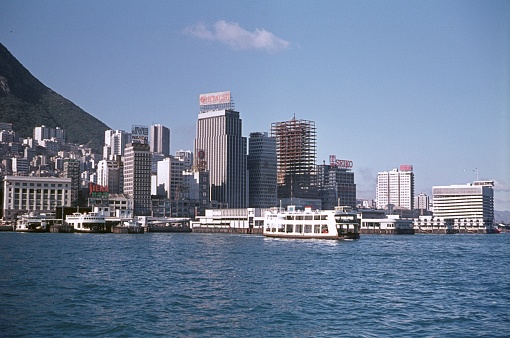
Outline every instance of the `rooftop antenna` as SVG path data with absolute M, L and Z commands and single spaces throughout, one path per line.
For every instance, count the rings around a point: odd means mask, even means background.
M 479 173 L 478 168 L 476 168 L 472 171 L 476 172 L 476 181 L 480 180 L 479 179 Z

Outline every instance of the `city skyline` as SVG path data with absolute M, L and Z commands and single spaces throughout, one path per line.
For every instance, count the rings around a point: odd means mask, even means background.
M 359 198 L 375 198 L 376 173 L 397 168 L 402 164 L 413 164 L 416 177 L 415 195 L 423 192 L 432 197 L 431 187 L 495 179 L 495 209 L 510 210 L 510 73 L 510 4 L 502 1 L 411 2 L 323 2 L 315 4 L 284 2 L 150 3 L 128 2 L 122 7 L 100 2 L 66 3 L 48 1 L 22 2 L 6 1 L 0 16 L 0 40 L 31 73 L 44 83 L 114 129 L 130 130 L 131 124 L 163 124 L 172 131 L 171 154 L 180 149 L 193 149 L 199 93 L 232 90 L 243 125 L 242 135 L 269 131 L 271 123 L 295 118 L 315 121 L 317 128 L 317 164 L 324 163 L 332 153 L 353 162 Z

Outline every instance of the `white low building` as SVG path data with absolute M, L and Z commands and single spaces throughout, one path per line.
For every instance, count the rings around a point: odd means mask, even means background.
M 357 218 L 360 220 L 360 233 L 363 234 L 414 234 L 415 232 L 413 225 L 413 220 L 409 219 L 401 219 L 399 215 L 389 215 L 385 217 L 381 218 L 363 218 L 363 213 L 361 213 L 361 217 Z
M 71 206 L 71 197 L 72 187 L 71 178 L 37 177 L 5 176 L 4 180 L 3 203 L 3 219 L 15 219 L 17 215 L 36 211 L 42 213 L 47 213 L 54 212 L 58 207 Z
M 205 210 L 205 216 L 201 216 L 195 221 L 190 222 L 193 232 L 218 232 L 251 233 L 261 233 L 263 227 L 265 211 L 270 209 L 254 208 L 237 208 L 233 209 L 209 209 Z
M 434 186 L 432 190 L 433 194 L 434 216 L 440 219 L 445 219 L 452 220 L 454 227 L 470 227 L 473 231 L 480 232 L 493 227 L 494 219 L 494 200 L 493 193 L 494 181 L 476 181 L 471 184 L 461 185 L 439 186 Z

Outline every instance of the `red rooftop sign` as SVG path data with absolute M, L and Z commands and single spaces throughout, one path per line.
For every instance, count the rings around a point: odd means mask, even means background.
M 224 92 L 219 92 L 213 93 L 201 94 L 199 98 L 199 102 L 200 106 L 207 105 L 226 104 L 230 103 L 231 99 L 230 98 L 230 91 L 226 91 Z

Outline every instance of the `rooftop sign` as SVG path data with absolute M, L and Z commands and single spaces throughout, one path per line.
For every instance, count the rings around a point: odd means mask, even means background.
M 147 144 L 148 143 L 149 133 L 149 128 L 148 126 L 140 125 L 132 125 L 131 133 L 132 135 L 132 143 L 143 143 Z
M 330 165 L 333 166 L 340 168 L 347 169 L 351 169 L 353 166 L 353 161 L 349 160 L 344 160 L 336 159 L 336 156 L 334 155 L 330 155 Z
M 201 94 L 199 98 L 200 113 L 210 112 L 224 110 L 236 110 L 229 90 L 224 92 L 217 92 L 213 93 Z
M 226 91 L 224 92 L 219 92 L 213 93 L 201 94 L 199 98 L 199 105 L 202 106 L 207 105 L 228 104 L 231 102 L 230 91 Z

